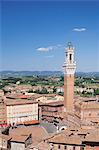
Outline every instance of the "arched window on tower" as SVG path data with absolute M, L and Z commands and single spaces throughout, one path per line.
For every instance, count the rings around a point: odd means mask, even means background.
M 70 54 L 69 56 L 70 64 L 72 61 L 72 54 Z

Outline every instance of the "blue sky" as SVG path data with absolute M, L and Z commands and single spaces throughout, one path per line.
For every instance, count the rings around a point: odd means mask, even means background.
M 99 71 L 99 1 L 60 1 L 32 1 L 34 0 L 28 1 L 24 0 L 20 1 L 14 1 L 16 0 L 10 1 L 5 0 L 1 2 L 1 46 L 0 55 L 1 61 L 0 70 L 40 70 L 40 71 L 45 70 L 58 70 L 62 71 L 62 67 L 64 60 L 64 48 L 69 40 L 71 41 L 75 47 L 75 57 L 77 65 L 77 71 Z

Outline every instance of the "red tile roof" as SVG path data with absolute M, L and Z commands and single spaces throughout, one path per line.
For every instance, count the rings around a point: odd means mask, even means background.
M 32 120 L 30 121 L 25 121 L 24 124 L 27 125 L 39 124 L 39 121 L 37 120 Z

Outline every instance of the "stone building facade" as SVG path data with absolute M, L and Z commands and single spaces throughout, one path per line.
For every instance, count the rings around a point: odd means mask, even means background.
M 12 124 L 10 125 L 16 124 L 14 125 L 19 124 L 23 124 L 27 121 L 38 120 L 38 103 L 34 101 L 28 100 L 14 100 L 10 101 L 12 100 L 7 100 L 6 104 L 7 116 L 7 124 Z

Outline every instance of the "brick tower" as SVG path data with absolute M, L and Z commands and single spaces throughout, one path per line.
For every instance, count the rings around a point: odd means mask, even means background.
M 67 112 L 72 112 L 74 111 L 73 107 L 74 91 L 74 75 L 76 68 L 76 63 L 74 61 L 74 47 L 73 47 L 71 42 L 68 42 L 67 47 L 65 49 L 65 59 L 63 67 L 64 67 L 64 111 Z

